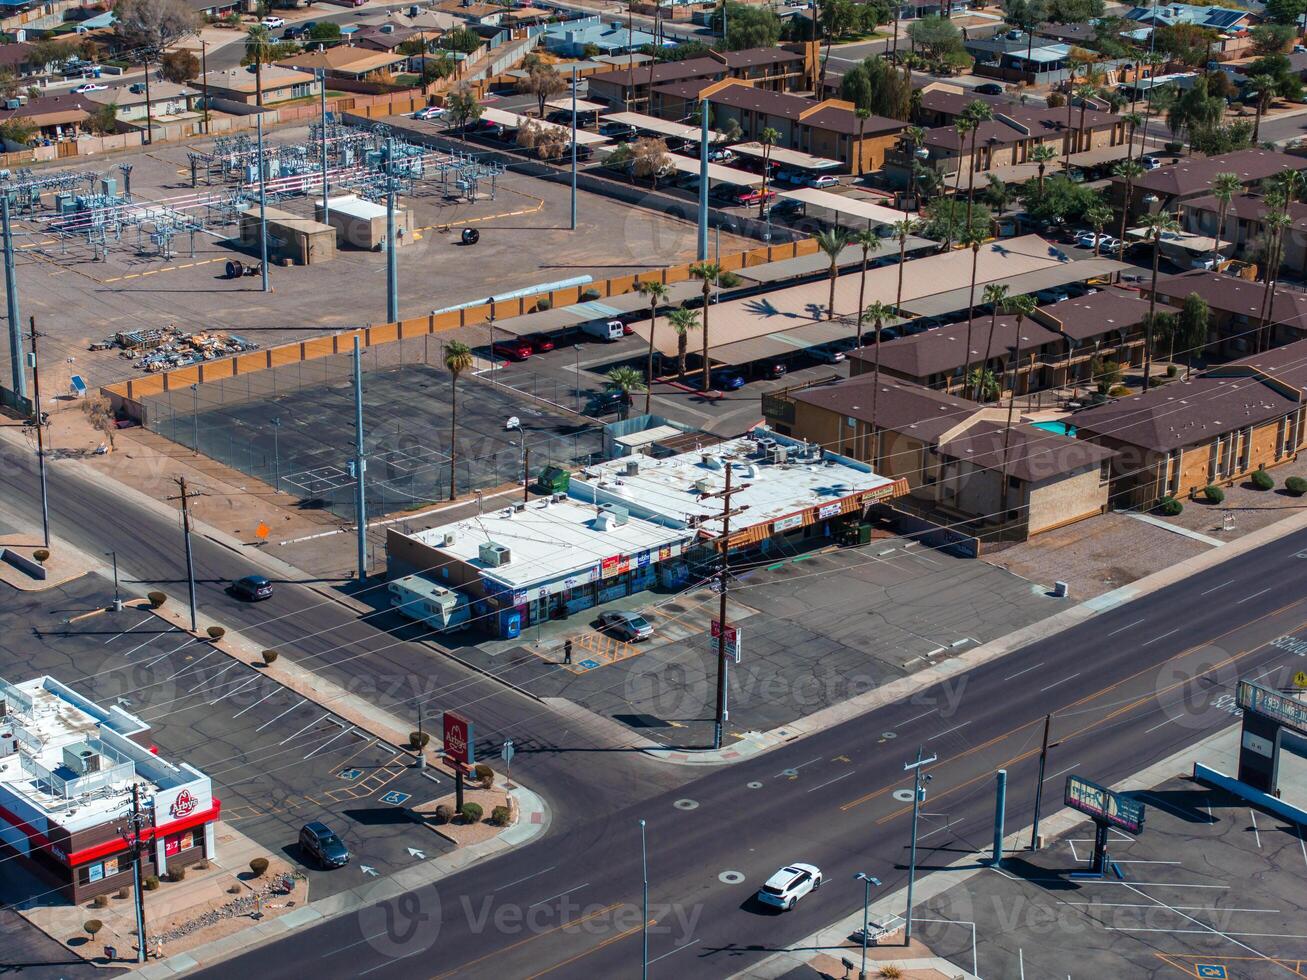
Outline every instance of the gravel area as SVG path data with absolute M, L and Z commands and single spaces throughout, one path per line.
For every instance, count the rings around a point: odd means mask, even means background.
M 1267 470 L 1275 481 L 1275 488 L 1269 491 L 1257 491 L 1246 478 L 1229 485 L 1221 484 L 1226 499 L 1219 505 L 1210 504 L 1201 498 L 1184 501 L 1184 510 L 1176 517 L 1163 519 L 1170 523 L 1223 540 L 1232 540 L 1287 517 L 1307 507 L 1307 497 L 1293 497 L 1284 488 L 1285 480 L 1293 476 L 1307 479 L 1307 454 L 1302 454 L 1297 459 Z M 1232 523 L 1232 530 L 1224 530 L 1227 514 Z

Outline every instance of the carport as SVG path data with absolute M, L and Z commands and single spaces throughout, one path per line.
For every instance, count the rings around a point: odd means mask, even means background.
M 766 147 L 757 141 L 731 146 L 731 151 L 737 154 L 762 160 L 767 159 L 778 165 L 808 172 L 821 172 L 838 170 L 843 167 L 842 162 L 783 147 Z
M 649 299 L 635 291 L 600 300 L 589 301 L 501 320 L 494 322 L 495 331 L 515 336 L 555 332 L 572 328 L 586 322 L 619 318 L 624 315 L 649 310 Z M 669 296 L 664 305 L 673 306 L 702 297 L 702 284 L 696 279 L 668 285 Z
M 1011 297 L 1083 282 L 1091 278 L 1106 276 L 1133 268 L 1128 264 L 1105 258 L 1090 258 L 1035 271 L 993 280 L 988 283 L 977 283 L 975 296 L 978 303 L 985 285 L 998 284 L 1007 286 Z M 905 301 L 902 310 L 913 316 L 944 316 L 969 307 L 971 293 L 970 285 Z
M 811 254 L 754 267 L 738 270 L 737 274 L 742 278 L 760 283 L 775 283 L 790 279 L 828 273 L 831 261 L 824 253 L 816 252 Z M 881 250 L 870 252 L 869 261 L 873 267 L 885 259 L 897 259 L 899 250 L 898 239 L 888 238 L 883 240 Z M 910 235 L 905 242 L 905 255 L 912 256 L 920 252 L 935 252 L 940 245 L 935 241 Z M 861 246 L 849 245 L 837 257 L 837 267 L 842 270 L 849 267 L 860 268 L 862 257 Z
M 714 183 L 726 183 L 743 187 L 753 187 L 761 185 L 764 181 L 764 177 L 749 172 L 714 163 L 708 163 L 708 176 L 710 185 Z M 678 172 L 697 176 L 700 172 L 701 160 L 669 152 L 668 156 Z
M 603 116 L 603 123 L 616 123 L 620 125 L 628 125 L 642 131 L 666 138 L 677 138 L 696 143 L 700 141 L 701 127 L 663 119 L 637 112 L 615 112 Z M 724 142 L 726 138 L 722 133 L 710 130 L 710 143 Z
M 861 223 L 869 222 L 877 224 L 894 224 L 906 218 L 904 213 L 892 208 L 861 199 L 812 188 L 802 188 L 797 190 L 782 192 L 781 197 L 801 202 L 806 206 L 817 207 L 833 212 L 842 217 L 857 219 Z
M 544 129 L 558 131 L 566 135 L 570 141 L 572 133 L 570 125 L 555 124 L 538 118 L 492 107 L 483 107 L 481 120 L 512 129 L 519 129 L 529 122 L 534 123 Z M 578 129 L 576 135 L 577 145 L 596 145 L 610 142 L 608 137 Z

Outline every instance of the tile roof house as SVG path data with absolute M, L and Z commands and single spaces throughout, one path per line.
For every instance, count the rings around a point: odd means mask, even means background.
M 1227 356 L 1240 356 L 1252 351 L 1266 293 L 1264 283 L 1207 271 L 1197 270 L 1158 279 L 1157 300 L 1178 307 L 1190 293 L 1198 294 L 1208 305 L 1212 322 L 1208 340 Z M 1272 345 L 1307 337 L 1307 293 L 1281 285 L 1269 298 L 1267 343 Z M 1151 283 L 1144 283 L 1140 289 L 1146 296 L 1151 289 Z
M 1258 147 L 1214 156 L 1197 155 L 1186 157 L 1177 163 L 1147 172 L 1132 183 L 1132 192 L 1129 204 L 1131 215 L 1136 216 L 1161 210 L 1174 211 L 1182 201 L 1208 194 L 1215 175 L 1225 172 L 1236 173 L 1244 187 L 1249 188 L 1286 170 L 1307 170 L 1307 158 Z M 1111 191 L 1114 203 L 1119 207 L 1124 196 L 1124 180 L 1114 177 Z

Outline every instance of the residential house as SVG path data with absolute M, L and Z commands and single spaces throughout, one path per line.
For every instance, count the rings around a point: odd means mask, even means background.
M 200 17 L 216 20 L 226 17 L 233 13 L 239 13 L 245 5 L 239 0 L 183 0 L 184 5 Z
M 35 44 L 24 41 L 0 44 L 0 70 L 9 70 L 19 79 L 23 79 L 48 74 L 56 68 L 57 64 L 53 62 L 37 63 L 33 60 L 38 48 Z
M 1143 215 L 1164 211 L 1175 212 L 1184 201 L 1208 195 L 1216 174 L 1227 172 L 1235 173 L 1244 187 L 1250 189 L 1286 170 L 1307 171 L 1307 158 L 1261 148 L 1251 148 L 1214 156 L 1197 155 L 1185 157 L 1177 163 L 1147 172 L 1132 183 L 1131 196 L 1128 205 L 1132 221 Z M 1124 198 L 1125 180 L 1113 177 L 1112 191 L 1113 205 L 1120 209 Z
M 776 145 L 823 158 L 841 161 L 850 172 L 863 173 L 879 170 L 907 123 L 879 116 L 859 119 L 852 103 L 832 98 L 818 102 L 795 94 L 759 88 L 736 78 L 717 82 L 690 81 L 654 87 L 654 114 L 663 118 L 682 119 L 689 117 L 703 100 L 710 102 L 714 128 L 723 129 L 734 119 L 747 139 L 756 140 L 767 127 L 781 133 Z
M 395 53 L 409 41 L 413 41 L 415 46 L 419 43 L 425 43 L 429 51 L 433 50 L 441 32 L 400 26 L 392 22 L 387 22 L 379 25 L 361 26 L 350 38 L 350 44 L 358 48 L 376 52 Z
M 1209 342 L 1221 356 L 1241 356 L 1251 351 L 1267 296 L 1265 283 L 1199 270 L 1158 279 L 1157 300 L 1178 308 L 1191 293 L 1198 294 L 1208 305 L 1211 316 Z M 1267 320 L 1269 345 L 1277 345 L 1307 337 L 1307 294 L 1292 288 L 1278 287 L 1270 298 Z M 1151 283 L 1144 282 L 1140 289 L 1146 296 L 1151 292 Z
M 359 28 L 378 28 L 390 23 L 396 30 L 409 29 L 426 32 L 434 37 L 461 26 L 463 22 L 452 14 L 421 7 L 414 6 L 399 10 L 384 11 L 358 20 Z
M 628 110 L 648 111 L 650 88 L 679 82 L 702 81 L 718 81 L 729 78 L 744 80 L 760 89 L 785 92 L 807 87 L 818 60 L 818 46 L 812 42 L 727 52 L 710 52 L 707 56 L 654 65 L 652 69 L 645 65 L 595 74 L 589 77 L 589 95 L 591 99 Z
M 309 72 L 266 64 L 261 71 L 263 99 L 265 106 L 319 94 L 320 87 L 317 77 Z M 256 76 L 252 67 L 239 67 L 223 70 L 210 70 L 198 84 L 206 90 L 210 99 L 225 99 L 250 105 L 257 105 Z
M 1022 82 L 1038 86 L 1054 84 L 1069 78 L 1071 44 L 1044 41 L 1034 42 L 1023 32 L 1011 31 L 985 39 L 969 38 L 964 43 L 965 50 L 975 58 L 974 74 L 1010 82 Z
M 86 96 L 66 92 L 58 95 L 47 95 L 28 100 L 17 107 L 0 109 L 0 124 L 16 118 L 24 120 L 34 129 L 34 141 L 58 142 L 74 139 L 86 130 L 89 119 L 100 111 L 101 106 Z M 16 149 L 20 147 L 10 144 L 5 149 Z
M 394 72 L 404 70 L 409 60 L 408 56 L 393 51 L 381 51 L 360 47 L 338 46 L 316 51 L 305 52 L 278 61 L 276 66 L 307 73 L 324 72 L 327 77 L 352 81 L 374 80 L 388 76 Z
M 149 107 L 151 121 L 159 123 L 193 114 L 200 92 L 192 86 L 163 81 L 153 81 L 150 87 Z M 124 123 L 144 123 L 146 116 L 146 101 L 144 83 L 129 84 L 112 85 L 105 90 L 86 93 L 86 98 L 101 105 L 115 105 L 117 110 L 115 118 Z
M 1180 3 L 1166 3 L 1149 6 L 1136 6 L 1125 12 L 1124 18 L 1144 25 L 1169 26 L 1184 24 L 1196 26 L 1216 31 L 1231 31 L 1249 27 L 1256 15 L 1252 9 L 1240 9 Z
M 1222 243 L 1230 243 L 1230 251 L 1223 248 L 1222 253 L 1254 263 L 1263 258 L 1266 238 L 1265 216 L 1269 210 L 1263 198 L 1257 195 L 1239 195 L 1231 198 L 1226 209 L 1225 223 L 1219 234 Z M 1284 237 L 1282 270 L 1297 280 L 1307 276 L 1307 204 L 1296 202 L 1289 204 L 1288 213 L 1292 222 Z M 1180 208 L 1182 226 L 1187 231 L 1216 238 L 1221 204 L 1216 197 L 1209 195 L 1182 202 Z
M 1180 497 L 1193 495 L 1212 483 L 1228 485 L 1260 468 L 1269 468 L 1295 458 L 1303 445 L 1307 406 L 1307 342 L 1300 341 L 1217 367 L 1186 381 L 1178 381 L 1072 415 L 1078 436 L 1115 451 L 1111 491 L 1114 506 L 1146 507 L 1165 496 Z
M 598 15 L 548 24 L 541 43 L 546 50 L 562 56 L 571 57 L 589 56 L 593 54 L 611 55 L 635 52 L 647 46 L 656 46 L 661 40 L 651 32 L 638 29 L 629 30 L 624 24 L 607 21 Z
M 1030 425 L 1018 417 L 1009 430 L 1007 409 L 991 408 L 908 382 L 882 379 L 878 392 L 873 377 L 867 375 L 772 393 L 763 396 L 763 416 L 775 430 L 866 462 L 885 477 L 908 482 L 909 494 L 894 505 L 940 525 L 983 538 L 998 536 L 1019 540 L 1096 515 L 1107 509 L 1111 450 Z
M 498 4 L 475 2 L 471 0 L 445 0 L 434 7 L 436 11 L 454 16 L 470 25 L 491 27 L 500 26 L 503 15 L 509 8 Z

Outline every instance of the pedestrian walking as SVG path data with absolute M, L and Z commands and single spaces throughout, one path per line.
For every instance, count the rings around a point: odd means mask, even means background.
M 573 642 L 570 638 L 565 640 L 564 647 L 564 665 L 571 665 L 573 661 L 572 657 L 573 653 Z

